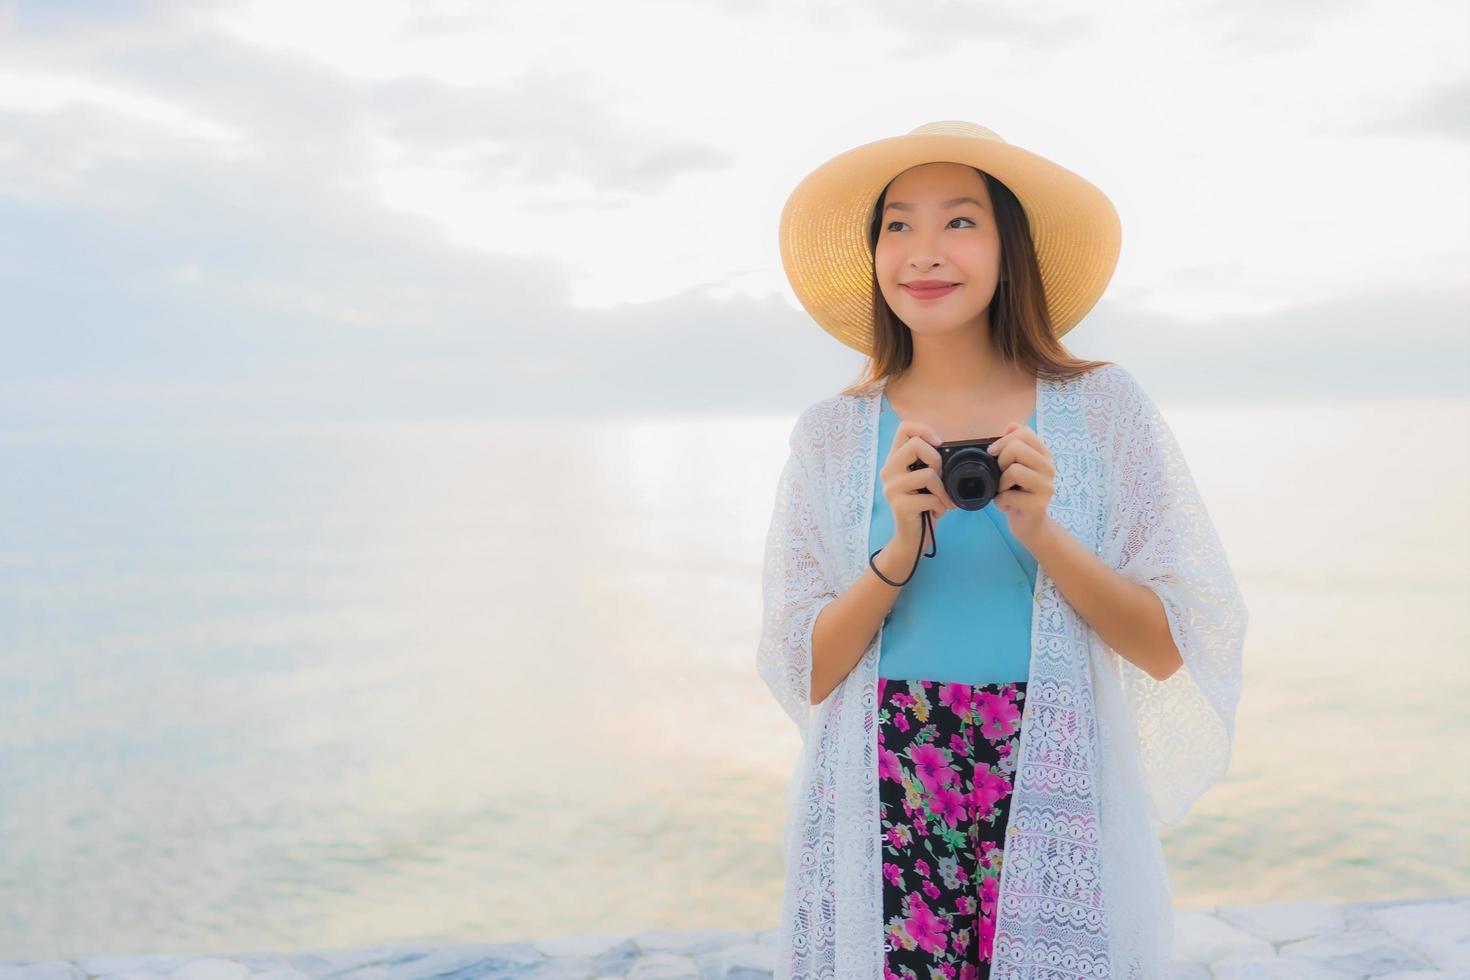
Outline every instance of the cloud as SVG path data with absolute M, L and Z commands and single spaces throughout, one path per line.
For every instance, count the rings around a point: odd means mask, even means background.
M 851 381 L 862 361 L 779 297 L 716 299 L 715 284 L 702 284 L 662 300 L 588 312 L 568 305 L 560 276 L 541 259 L 491 258 L 446 243 L 427 225 L 272 177 L 206 169 L 174 184 L 166 211 L 140 217 L 101 209 L 9 206 L 0 216 L 7 234 L 4 289 L 18 315 L 3 328 L 8 361 L 0 377 L 0 412 L 16 426 L 198 423 L 207 419 L 362 419 L 498 415 L 608 415 L 626 412 L 792 412 Z M 1160 401 L 1223 401 L 1341 395 L 1372 399 L 1427 392 L 1467 393 L 1469 299 L 1464 291 L 1385 290 L 1264 315 L 1187 322 L 1105 301 L 1066 340 L 1077 354 L 1119 361 L 1139 373 Z M 117 192 L 143 200 L 162 191 L 148 172 L 104 181 Z
M 1087 356 L 1117 360 L 1149 379 L 1147 386 L 1156 397 L 1179 402 L 1241 403 L 1346 398 L 1365 402 L 1423 396 L 1467 396 L 1470 387 L 1470 283 L 1440 289 L 1387 286 L 1253 316 L 1206 317 L 1190 320 L 1102 305 L 1066 339 Z
M 1365 4 L 1360 0 L 1211 0 L 1188 8 L 1188 16 L 1194 19 L 1198 30 L 1209 38 L 1209 45 L 1225 56 L 1254 60 L 1305 46 L 1329 32 L 1334 23 L 1349 20 L 1362 11 Z M 1182 12 L 1187 8 L 1175 8 Z
M 979 4 L 948 0 L 930 0 L 898 4 L 875 0 L 832 0 L 830 12 L 849 18 L 860 12 L 869 17 L 886 33 L 902 40 L 884 53 L 898 59 L 931 59 L 965 44 L 980 42 L 1026 47 L 1034 45 L 1059 46 L 1085 37 L 1094 30 L 1097 14 L 1089 8 L 1072 4 L 1042 3 L 1019 5 Z
M 145 106 L 172 105 L 178 112 L 134 112 L 125 101 L 80 96 L 43 111 L 0 110 L 0 286 L 7 296 L 0 409 L 10 426 L 171 424 L 233 418 L 373 418 L 463 415 L 765 410 L 790 413 L 852 380 L 862 361 L 777 295 L 728 295 L 738 272 L 715 274 L 667 298 L 588 311 L 571 302 L 580 234 L 569 230 L 565 251 L 519 248 L 517 219 L 551 213 L 575 222 L 604 208 L 651 199 L 687 176 L 734 167 L 726 151 L 703 139 L 624 117 L 597 92 L 596 68 L 535 67 L 494 85 L 460 85 L 426 75 L 352 77 L 294 48 L 247 43 L 167 5 L 134 5 L 125 19 L 98 19 L 56 8 L 12 4 L 0 15 L 25 26 L 24 46 L 0 39 L 8 65 L 85 79 L 81 92 L 132 93 Z M 1138 370 L 1160 399 L 1237 399 L 1351 394 L 1362 398 L 1466 389 L 1466 298 L 1464 281 L 1440 291 L 1395 287 L 1252 316 L 1188 319 L 1151 313 L 1109 298 L 1066 340 L 1080 355 L 1116 360 Z M 377 183 L 382 156 L 517 197 L 494 252 L 457 244 L 441 224 L 390 207 Z M 1400 125 L 1463 130 L 1463 85 L 1406 113 Z M 682 224 L 669 250 L 649 250 L 646 266 L 680 260 L 718 233 Z M 1033 28 L 1027 14 L 1007 28 L 1020 34 Z M 1200 271 L 1205 284 L 1221 278 L 1214 267 Z
M 369 173 L 379 162 L 383 141 L 391 142 L 398 166 L 450 166 L 468 174 L 465 189 L 513 187 L 520 191 L 572 186 L 586 188 L 585 194 L 646 195 L 656 193 L 684 174 L 728 168 L 732 158 L 711 144 L 619 118 L 599 95 L 599 76 L 592 68 L 535 66 L 499 86 L 453 85 L 423 74 L 370 81 L 352 77 L 295 50 L 248 44 L 203 22 L 158 20 L 141 31 L 136 23 L 114 35 L 89 20 L 68 20 L 75 30 L 33 39 L 8 62 L 83 75 L 95 83 L 164 99 L 191 114 L 248 134 L 251 151 L 262 164 L 300 168 L 303 180 Z M 78 130 L 69 136 L 85 147 L 88 133 Z M 139 144 L 153 137 L 139 133 Z
M 1356 132 L 1369 135 L 1445 136 L 1461 140 L 1470 139 L 1470 76 L 1464 76 L 1421 92 L 1411 93 L 1400 112 L 1365 122 L 1355 128 Z

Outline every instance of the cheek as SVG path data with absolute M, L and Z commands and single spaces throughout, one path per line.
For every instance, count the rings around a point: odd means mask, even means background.
M 900 260 L 894 253 L 884 248 L 881 239 L 874 253 L 874 271 L 881 290 L 892 305 L 898 287 L 891 285 L 898 279 Z
M 886 246 L 885 239 L 880 237 L 874 251 L 874 267 L 881 278 L 890 278 L 896 264 L 898 260 L 896 254 Z
M 956 257 L 976 274 L 998 275 L 1000 264 L 999 248 L 997 240 L 977 238 L 965 246 Z

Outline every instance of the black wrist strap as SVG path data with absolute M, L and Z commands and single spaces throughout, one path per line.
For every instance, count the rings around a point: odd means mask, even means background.
M 931 512 L 926 510 L 921 513 L 921 539 L 914 564 L 908 576 L 901 582 L 895 582 L 887 577 L 882 571 L 878 569 L 873 559 L 882 549 L 875 551 L 870 555 L 869 562 L 870 568 L 886 583 L 892 586 L 901 588 L 911 580 L 917 569 L 921 557 L 934 557 L 937 553 L 937 538 L 933 533 Z M 923 552 L 926 535 L 933 541 L 933 548 L 927 555 Z

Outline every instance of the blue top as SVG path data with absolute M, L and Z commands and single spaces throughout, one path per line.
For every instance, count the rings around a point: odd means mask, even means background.
M 934 524 L 937 549 L 926 534 L 924 553 L 935 551 L 934 557 L 923 557 L 885 619 L 880 642 L 879 676 L 897 679 L 921 679 L 976 685 L 1027 681 L 1029 674 L 1032 617 L 1037 561 L 1008 531 L 1008 517 L 992 503 L 974 512 L 958 508 Z M 869 554 L 887 545 L 894 531 L 893 515 L 882 492 L 882 481 L 876 471 L 869 534 Z M 900 421 L 884 394 L 882 398 L 876 468 L 881 470 Z M 895 580 L 902 580 L 912 566 L 907 558 Z M 1026 423 L 1035 430 L 1035 410 Z

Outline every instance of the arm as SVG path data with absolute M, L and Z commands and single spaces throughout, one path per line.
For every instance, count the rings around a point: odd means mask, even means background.
M 814 662 L 811 689 L 813 705 L 822 702 L 850 672 L 859 660 L 902 590 L 883 581 L 868 567 L 843 593 L 827 604 L 816 622 L 812 645 Z M 908 574 L 919 548 L 918 542 L 901 535 L 896 536 L 872 559 L 889 579 L 900 580 Z
M 1073 608 L 1110 647 L 1158 681 L 1166 681 L 1183 663 L 1172 636 L 1161 599 L 1153 590 L 1122 575 L 1109 566 L 1059 524 L 1048 518 L 1042 535 L 1027 546 Z
M 805 414 L 797 422 L 791 434 L 791 452 L 778 478 L 773 510 L 765 545 L 762 624 L 757 656 L 757 672 L 805 739 L 812 701 L 812 637 L 814 624 L 822 609 L 837 597 L 826 576 L 812 497 L 814 491 L 805 460 Z
M 901 591 L 883 582 L 868 568 L 840 595 L 825 571 L 833 566 L 819 532 L 818 501 L 822 490 L 812 475 L 806 430 L 807 418 L 804 414 L 791 432 L 791 452 L 779 478 L 765 550 L 762 629 L 757 658 L 758 673 L 804 736 L 811 706 L 822 702 L 853 669 Z M 897 579 L 907 574 L 919 549 L 917 540 L 899 534 L 873 559 L 886 576 Z
M 1151 592 L 1162 607 L 1181 668 L 1153 673 L 1137 667 L 1115 647 L 1117 676 L 1135 735 L 1152 811 L 1160 822 L 1171 825 L 1181 820 L 1194 801 L 1228 770 L 1235 727 L 1235 714 L 1242 687 L 1242 656 L 1248 613 L 1225 552 L 1175 437 L 1147 394 L 1128 372 L 1113 365 L 1111 431 L 1099 434 L 1107 473 L 1107 500 L 1098 559 L 1130 582 Z M 1105 653 L 1113 640 L 1095 630 Z M 1135 637 L 1149 635 L 1139 627 Z

